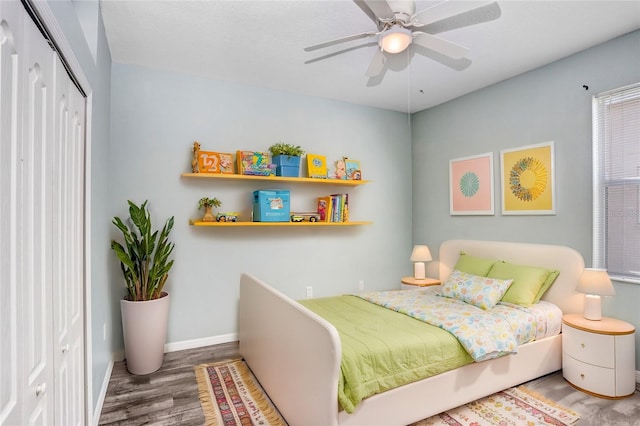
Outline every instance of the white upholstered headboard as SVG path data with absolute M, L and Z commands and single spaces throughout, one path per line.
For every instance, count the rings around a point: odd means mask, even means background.
M 580 253 L 570 247 L 552 245 L 472 240 L 448 240 L 441 244 L 439 252 L 439 275 L 441 280 L 446 279 L 452 271 L 461 251 L 473 256 L 501 260 L 518 264 L 542 267 L 559 270 L 560 274 L 552 286 L 544 295 L 542 299 L 552 302 L 561 308 L 564 313 L 579 313 L 583 311 L 584 295 L 575 291 L 580 276 L 584 268 L 584 259 Z

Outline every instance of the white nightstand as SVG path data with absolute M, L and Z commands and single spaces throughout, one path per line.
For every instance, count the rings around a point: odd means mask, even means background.
M 429 278 L 421 279 L 417 279 L 413 277 L 403 277 L 401 280 L 401 289 L 405 290 L 410 289 L 416 289 L 420 287 L 432 286 L 433 285 L 440 285 L 441 283 L 440 281 L 435 279 Z
M 587 320 L 582 314 L 568 314 L 563 316 L 562 334 L 563 356 L 563 376 L 571 385 L 580 390 L 595 396 L 613 399 L 625 397 L 635 393 L 635 340 L 634 336 L 635 330 L 633 325 L 620 320 L 604 317 L 599 321 Z

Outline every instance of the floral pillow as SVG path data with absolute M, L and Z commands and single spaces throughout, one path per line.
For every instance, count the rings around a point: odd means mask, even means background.
M 474 275 L 464 272 L 455 269 L 452 273 L 442 285 L 439 295 L 460 300 L 486 310 L 495 306 L 501 299 L 513 281 L 510 279 L 500 279 L 490 278 Z

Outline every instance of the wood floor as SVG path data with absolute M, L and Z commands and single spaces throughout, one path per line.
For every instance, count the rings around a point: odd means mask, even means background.
M 108 387 L 99 423 L 101 425 L 177 425 L 184 426 L 204 424 L 204 417 L 201 409 L 193 367 L 199 364 L 239 357 L 237 342 L 167 353 L 160 371 L 144 376 L 135 376 L 128 373 L 125 362 L 119 362 L 115 364 Z M 527 387 L 564 406 L 582 414 L 578 426 L 640 426 L 640 392 L 636 391 L 632 397 L 619 400 L 610 400 L 593 397 L 576 390 L 566 383 L 559 372 L 528 382 Z
M 185 426 L 196 425 L 200 426 L 204 424 L 204 416 L 201 408 L 194 371 L 194 366 L 201 364 L 239 357 L 237 342 L 167 353 L 166 352 L 161 369 L 149 375 L 137 376 L 130 374 L 126 369 L 125 361 L 115 363 L 98 425 L 158 425 Z

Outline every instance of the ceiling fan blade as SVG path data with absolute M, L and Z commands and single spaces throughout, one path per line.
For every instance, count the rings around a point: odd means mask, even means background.
M 314 45 L 304 48 L 304 51 L 312 51 L 327 47 L 338 44 L 346 42 L 360 39 L 374 36 L 380 33 L 377 32 L 366 32 L 364 33 L 356 34 L 332 40 Z
M 432 35 L 422 32 L 413 32 L 414 38 L 413 43 L 454 59 L 459 59 L 465 57 L 470 51 L 468 48 Z
M 386 0 L 359 0 L 366 4 L 376 17 L 382 19 L 392 19 L 396 16 Z
M 447 67 L 457 71 L 461 71 L 466 69 L 471 65 L 472 61 L 466 57 L 458 59 L 454 59 L 417 44 L 412 44 L 412 50 L 416 53 L 426 57 Z
M 308 60 L 303 63 L 310 64 L 339 55 L 345 53 L 356 50 L 361 48 L 377 46 L 378 45 L 377 41 L 375 42 L 370 42 L 350 47 L 340 50 L 321 56 Z
M 462 13 L 470 10 L 469 3 L 467 2 L 463 2 L 447 0 L 443 0 L 433 6 L 422 10 L 415 13 L 412 20 L 417 21 L 423 25 L 427 25 Z M 476 6 L 472 9 L 478 8 Z
M 364 0 L 353 0 L 360 9 L 377 25 L 379 24 L 378 18 L 376 15 L 367 4 Z
M 386 58 L 383 51 L 381 49 L 377 49 L 376 53 L 373 58 L 365 74 L 366 76 L 370 77 L 374 77 L 380 74 L 383 70 L 386 62 Z
M 436 34 L 486 22 L 492 21 L 498 19 L 501 15 L 501 11 L 500 6 L 495 2 L 493 2 L 440 20 L 425 25 L 415 26 L 414 27 L 420 30 L 432 34 Z

